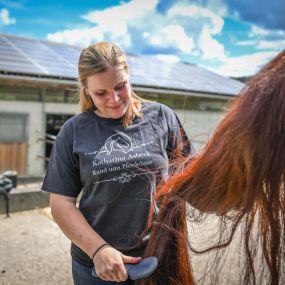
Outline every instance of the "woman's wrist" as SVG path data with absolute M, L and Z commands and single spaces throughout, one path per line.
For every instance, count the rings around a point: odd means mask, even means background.
M 94 258 L 100 250 L 106 247 L 111 246 L 107 243 L 104 243 L 98 247 L 97 248 L 91 256 L 92 257 L 90 257 L 93 262 L 93 260 Z

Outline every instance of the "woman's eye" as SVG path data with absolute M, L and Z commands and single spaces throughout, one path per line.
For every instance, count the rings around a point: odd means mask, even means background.
M 105 95 L 106 92 L 104 91 L 102 92 L 98 92 L 94 93 L 98 96 L 102 96 Z
M 118 86 L 114 88 L 116 89 L 114 90 L 119 90 L 123 88 L 126 84 L 126 82 L 123 83 Z

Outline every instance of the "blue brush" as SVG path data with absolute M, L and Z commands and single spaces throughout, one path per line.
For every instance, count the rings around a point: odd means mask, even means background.
M 134 264 L 125 264 L 125 267 L 127 271 L 130 280 L 136 280 L 150 276 L 156 270 L 158 263 L 158 261 L 156 257 L 152 256 L 153 257 L 148 257 L 143 259 L 139 262 Z M 94 266 L 92 270 L 92 274 L 94 277 L 98 277 L 96 273 Z

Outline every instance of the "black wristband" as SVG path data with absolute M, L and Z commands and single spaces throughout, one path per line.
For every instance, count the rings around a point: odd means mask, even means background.
M 103 247 L 108 246 L 110 245 L 107 243 L 105 243 L 103 244 L 96 249 L 94 253 L 93 253 L 91 257 L 92 260 L 92 262 L 95 256 Z

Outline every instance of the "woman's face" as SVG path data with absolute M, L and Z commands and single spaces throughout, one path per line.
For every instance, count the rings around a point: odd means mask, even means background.
M 88 76 L 86 82 L 86 87 L 87 91 L 96 107 L 95 113 L 102 117 L 116 119 L 121 118 L 125 114 L 130 103 L 131 91 L 129 80 L 129 75 L 127 71 L 123 66 L 119 66 L 109 68 L 107 71 Z

